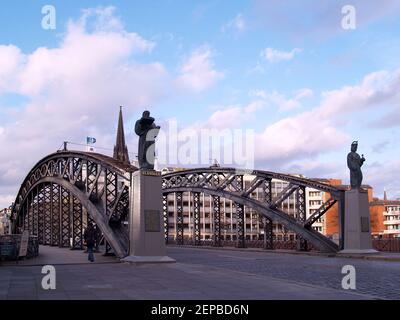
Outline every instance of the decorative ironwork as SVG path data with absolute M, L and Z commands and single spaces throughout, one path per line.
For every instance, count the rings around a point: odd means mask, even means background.
M 71 224 L 70 217 L 71 208 L 70 193 L 69 191 L 63 188 L 61 188 L 61 198 L 60 221 L 60 226 L 61 230 L 60 241 L 60 246 L 63 247 L 70 247 Z
M 303 223 L 303 226 L 306 219 L 306 194 L 305 187 L 302 186 L 297 189 L 296 194 L 297 219 L 300 223 Z M 298 250 L 303 251 L 307 251 L 308 249 L 308 244 L 306 239 L 300 235 L 297 235 L 298 246 Z
M 264 240 L 263 245 L 264 249 L 270 250 L 274 249 L 273 240 L 273 220 L 267 217 L 263 216 L 262 215 L 263 236 Z M 264 179 L 266 180 L 262 180 L 261 188 L 262 192 L 262 201 L 268 206 L 270 206 L 272 202 L 272 180 L 270 179 Z
M 51 184 L 45 184 L 43 189 L 44 197 L 43 199 L 44 203 L 44 235 L 43 244 L 46 245 L 51 245 L 51 221 L 52 199 Z
M 316 210 L 305 222 L 304 225 L 306 228 L 310 228 L 314 222 L 315 222 L 320 218 L 335 204 L 336 204 L 337 200 L 336 200 L 332 198 L 329 199 L 321 205 L 321 207 Z
M 33 210 L 32 203 L 33 205 L 33 195 L 32 192 L 28 198 L 27 205 L 28 223 L 28 229 L 30 233 L 30 235 L 34 235 L 33 231 L 34 227 Z
M 220 201 L 220 197 L 218 196 L 212 196 L 212 210 L 214 225 L 214 246 L 219 247 L 221 246 L 221 218 Z
M 122 190 L 118 193 L 117 191 L 117 196 L 110 211 L 111 213 L 109 217 L 111 223 L 115 223 L 119 226 L 123 221 L 127 221 L 127 219 L 129 211 L 129 188 L 125 185 Z
M 107 214 L 110 218 L 110 220 L 118 220 L 118 219 L 115 215 L 115 211 L 111 210 L 113 209 L 117 199 L 118 191 L 118 181 L 117 174 L 109 170 L 106 170 L 106 180 L 105 184 L 106 196 L 105 195 L 106 202 Z
M 14 203 L 12 216 L 14 232 L 27 228 L 33 234 L 37 234 L 40 243 L 64 246 L 79 246 L 79 241 L 74 239 L 81 233 L 86 223 L 81 216 L 83 208 L 87 219 L 102 227 L 101 232 L 118 256 L 124 256 L 129 249 L 126 241 L 127 229 L 121 223 L 127 220 L 129 209 L 130 175 L 136 168 L 103 155 L 82 152 L 62 151 L 48 156 L 41 160 L 29 173 L 22 184 Z M 212 211 L 214 231 L 214 242 L 217 243 L 221 233 L 221 214 L 219 204 L 222 197 L 235 203 L 237 223 L 238 245 L 245 244 L 245 209 L 249 208 L 268 219 L 264 225 L 266 228 L 271 220 L 296 233 L 300 238 L 308 241 L 323 251 L 335 252 L 340 248 L 333 242 L 311 228 L 312 224 L 324 214 L 333 204 L 338 202 L 341 222 L 343 227 L 344 190 L 313 180 L 265 171 L 251 171 L 241 172 L 231 168 L 212 167 L 182 171 L 164 175 L 162 181 L 163 195 L 176 194 L 176 235 L 177 243 L 184 244 L 183 194 L 189 192 L 211 196 L 213 207 Z M 305 216 L 305 187 L 329 193 L 332 198 L 322 205 L 320 209 L 307 220 Z M 271 193 L 271 179 L 287 182 L 287 187 L 273 200 Z M 296 193 L 296 204 L 295 213 L 287 213 L 281 204 L 294 193 Z M 166 240 L 168 236 L 168 200 L 163 196 L 164 225 Z M 244 187 L 243 182 L 243 174 L 253 175 L 253 180 Z M 264 192 L 264 199 L 258 199 L 251 196 L 261 188 Z M 343 228 L 341 228 L 341 246 L 343 243 Z
M 193 227 L 194 241 L 194 245 L 200 245 L 201 243 L 200 223 L 200 193 L 196 192 L 192 192 L 193 200 Z
M 273 208 L 277 208 L 287 199 L 296 191 L 299 189 L 299 186 L 289 183 L 277 197 L 270 202 L 270 207 Z
M 245 220 L 244 207 L 242 204 L 236 203 L 235 202 L 236 220 L 237 240 L 237 244 L 235 245 L 239 248 L 245 248 Z
M 74 196 L 72 198 L 72 248 L 75 249 L 82 249 L 83 247 L 83 227 L 82 220 L 83 222 L 82 210 L 82 206 L 78 199 Z
M 271 172 L 258 170 L 241 172 L 232 168 L 210 167 L 175 172 L 163 175 L 162 188 L 165 194 L 182 192 L 203 193 L 208 196 L 224 198 L 230 200 L 235 204 L 236 212 L 236 225 L 238 246 L 245 242 L 245 219 L 244 210 L 251 209 L 266 218 L 263 224 L 265 237 L 266 247 L 271 249 L 273 234 L 272 222 L 276 223 L 297 234 L 301 241 L 301 248 L 306 250 L 306 240 L 322 251 L 331 252 L 336 252 L 339 248 L 337 244 L 306 225 L 306 214 L 305 191 L 307 187 L 331 194 L 333 200 L 344 203 L 343 195 L 345 190 L 313 180 Z M 285 182 L 286 186 L 274 199 L 272 196 L 272 180 Z M 281 205 L 294 194 L 297 200 L 296 208 Z M 243 174 L 254 177 L 249 184 L 243 185 Z M 184 236 L 177 223 L 177 239 Z M 214 238 L 218 232 L 218 223 L 214 222 Z M 324 215 L 326 211 L 322 207 L 318 214 Z M 255 198 L 254 194 L 260 194 L 261 189 L 261 197 Z
M 44 243 L 44 196 L 43 189 L 38 187 L 37 186 L 38 202 L 38 238 L 39 244 L 43 245 Z
M 37 192 L 33 192 L 32 207 L 33 222 L 32 231 L 33 235 L 38 236 L 38 197 Z M 37 191 L 36 189 L 35 191 Z
M 237 247 L 240 248 L 245 248 L 245 232 L 246 224 L 245 217 L 246 219 L 244 205 L 240 203 L 235 203 L 236 217 L 237 242 Z M 244 183 L 243 179 L 243 175 L 235 175 L 233 180 L 231 181 L 233 182 L 230 188 L 231 190 L 233 189 L 234 191 L 243 193 Z
M 266 217 L 263 217 L 264 245 L 264 249 L 270 250 L 274 249 L 273 242 L 273 221 L 270 219 Z
M 37 234 L 39 243 L 49 245 L 55 245 L 80 249 L 82 245 L 82 232 L 87 224 L 87 220 L 91 220 L 96 226 L 102 226 L 99 235 L 103 234 L 118 256 L 123 258 L 128 252 L 128 231 L 125 226 L 129 213 L 130 174 L 137 170 L 137 168 L 109 157 L 100 154 L 70 151 L 65 151 L 52 154 L 41 160 L 29 173 L 22 184 L 12 208 L 12 219 L 14 232 L 19 232 L 25 227 L 33 234 Z M 85 211 L 85 221 L 82 215 Z
M 61 199 L 61 193 L 60 191 L 61 187 L 55 184 L 51 184 L 52 190 L 52 209 L 51 213 L 52 219 L 52 234 L 51 245 L 55 246 L 59 246 L 60 244 L 60 215 L 61 209 L 60 211 Z
M 183 245 L 184 239 L 184 228 L 183 207 L 183 192 L 177 192 L 175 196 L 176 198 L 176 206 L 177 210 L 176 223 L 176 230 L 177 228 L 176 235 L 176 241 L 178 245 Z
M 164 233 L 165 243 L 168 244 L 169 232 L 169 219 L 168 200 L 168 195 L 164 194 L 162 197 L 163 213 L 163 219 Z

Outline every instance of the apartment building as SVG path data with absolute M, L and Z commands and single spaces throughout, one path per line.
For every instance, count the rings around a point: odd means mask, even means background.
M 382 200 L 374 199 L 370 204 L 371 220 L 371 224 L 372 236 L 376 238 L 400 238 L 400 200 L 389 200 L 388 201 L 386 197 Z
M 0 210 L 0 235 L 4 235 L 11 234 L 11 224 L 10 219 L 11 213 L 11 209 L 7 208 L 3 208 L 5 209 Z

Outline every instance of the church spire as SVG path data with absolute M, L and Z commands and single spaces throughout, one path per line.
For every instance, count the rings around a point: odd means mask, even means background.
M 114 147 L 114 151 L 113 158 L 121 161 L 128 164 L 130 163 L 129 159 L 128 150 L 125 142 L 125 138 L 123 122 L 122 110 L 122 106 L 120 107 L 119 116 L 118 127 L 117 131 L 116 144 Z

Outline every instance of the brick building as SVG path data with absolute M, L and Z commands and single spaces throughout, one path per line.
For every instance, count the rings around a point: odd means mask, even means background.
M 370 204 L 371 222 L 372 236 L 379 238 L 400 238 L 400 200 L 388 200 L 385 194 L 384 200 L 380 200 L 375 198 Z

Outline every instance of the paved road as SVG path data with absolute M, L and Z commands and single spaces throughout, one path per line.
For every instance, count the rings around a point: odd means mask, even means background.
M 344 275 L 340 273 L 344 265 L 351 265 L 355 267 L 356 271 L 356 293 L 371 295 L 381 298 L 388 299 L 400 299 L 400 262 L 388 261 L 379 261 L 355 259 L 330 257 L 259 252 L 214 250 L 210 249 L 180 248 L 169 248 L 170 255 L 182 263 L 204 265 L 231 270 L 246 272 L 253 274 L 270 276 L 276 279 L 282 279 L 294 281 L 301 283 L 336 289 L 341 289 L 341 282 Z
M 398 273 L 400 262 L 382 262 L 309 256 L 245 251 L 196 249 L 192 248 L 168 248 L 168 254 L 177 260 L 177 263 L 136 265 L 119 263 L 114 259 L 96 257 L 98 262 L 94 264 L 87 263 L 86 255 L 79 251 L 45 247 L 41 247 L 42 257 L 37 260 L 32 260 L 29 265 L 17 266 L 8 264 L 0 266 L 0 299 L 206 299 L 210 300 L 221 299 L 362 299 L 378 297 L 389 298 L 399 298 L 399 281 Z M 341 289 L 341 267 L 345 264 L 353 264 L 357 270 L 357 292 L 351 292 Z M 57 285 L 56 290 L 46 291 L 41 288 L 41 265 L 53 263 L 56 268 Z

